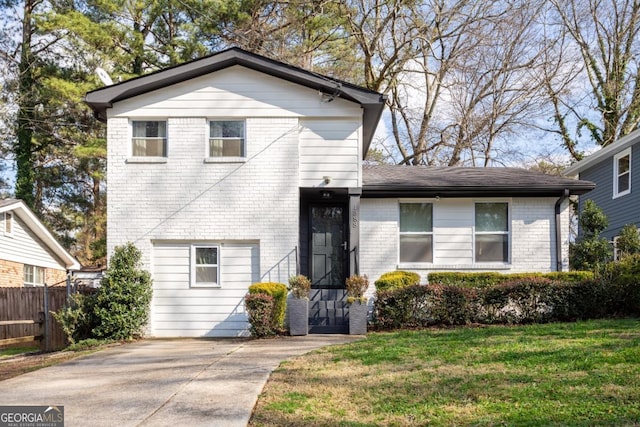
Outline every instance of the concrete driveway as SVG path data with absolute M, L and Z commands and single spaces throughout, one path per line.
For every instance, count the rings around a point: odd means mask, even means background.
M 343 335 L 310 335 L 303 337 L 287 337 L 265 340 L 231 339 L 199 339 L 147 340 L 108 349 L 58 365 L 36 371 L 0 382 L 0 405 L 37 405 L 64 406 L 65 426 L 246 426 L 258 396 L 272 371 L 284 360 L 323 346 L 350 342 L 362 338 Z

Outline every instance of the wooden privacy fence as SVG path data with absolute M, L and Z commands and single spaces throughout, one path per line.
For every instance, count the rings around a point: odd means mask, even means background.
M 68 345 L 66 336 L 60 326 L 49 312 L 57 311 L 64 306 L 67 299 L 67 287 L 22 287 L 8 288 L 0 287 L 0 347 L 13 344 L 37 342 L 42 351 L 52 351 L 62 349 Z

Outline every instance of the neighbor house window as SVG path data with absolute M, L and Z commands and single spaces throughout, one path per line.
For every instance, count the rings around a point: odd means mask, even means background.
M 132 121 L 132 155 L 138 157 L 166 157 L 167 149 L 167 125 L 166 121 Z
M 220 250 L 219 246 L 199 245 L 195 245 L 191 247 L 191 282 L 192 286 L 204 286 L 215 287 L 220 286 Z
M 400 206 L 400 262 L 411 263 L 429 263 L 433 262 L 433 205 L 430 203 L 402 203 Z
M 474 237 L 475 247 L 474 251 L 476 262 L 496 262 L 509 263 L 509 226 L 508 203 L 475 203 L 475 233 Z
M 24 282 L 25 286 L 43 286 L 45 277 L 44 268 L 36 266 L 28 265 L 24 265 Z
M 209 122 L 209 130 L 208 157 L 245 157 L 245 125 L 244 121 L 232 120 L 213 120 Z
M 631 191 L 631 149 L 627 149 L 614 156 L 614 172 L 613 181 L 614 185 L 613 194 L 613 198 L 629 194 Z
M 7 236 L 12 236 L 13 234 L 13 226 L 14 228 L 13 219 L 13 214 L 10 212 L 5 212 L 4 215 L 4 219 L 3 223 L 4 233 Z

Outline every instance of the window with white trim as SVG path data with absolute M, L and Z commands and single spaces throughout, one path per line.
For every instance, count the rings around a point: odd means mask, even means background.
M 23 269 L 24 281 L 24 286 L 43 286 L 45 279 L 45 268 L 41 267 L 29 265 L 24 265 Z
M 4 235 L 7 236 L 12 236 L 13 234 L 13 230 L 14 226 L 13 221 L 13 213 L 9 212 L 5 212 L 4 214 L 3 227 Z
M 510 238 L 509 215 L 509 205 L 505 202 L 484 202 L 475 204 L 474 252 L 475 262 L 488 262 L 509 263 L 509 242 Z
M 245 136 L 245 122 L 242 120 L 211 120 L 209 123 L 209 135 L 207 151 L 208 157 L 212 158 L 229 157 L 246 157 Z
M 220 247 L 217 245 L 191 245 L 191 286 L 196 287 L 220 287 Z
M 138 121 L 136 120 L 132 122 L 132 155 L 135 157 L 167 157 L 167 121 Z
M 400 262 L 405 263 L 433 263 L 433 203 L 401 203 L 399 206 L 400 211 L 399 256 Z
M 631 149 L 629 148 L 621 152 L 614 156 L 613 191 L 613 198 L 619 197 L 631 193 Z

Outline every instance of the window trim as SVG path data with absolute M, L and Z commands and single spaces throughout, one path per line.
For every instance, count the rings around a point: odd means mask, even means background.
M 398 201 L 397 210 L 398 208 L 398 216 L 397 253 L 398 265 L 407 265 L 411 266 L 422 265 L 433 265 L 436 258 L 436 249 L 434 219 L 435 215 L 436 205 L 434 200 L 404 200 L 402 201 Z M 431 219 L 431 232 L 401 232 L 401 204 L 430 204 L 432 208 Z M 401 235 L 425 236 L 431 236 L 431 251 L 432 257 L 431 261 L 422 261 L 418 262 L 404 261 L 401 258 Z
M 497 265 L 511 265 L 513 253 L 512 248 L 512 216 L 511 201 L 507 200 L 473 200 L 473 217 L 472 240 L 472 246 L 473 264 L 488 265 L 492 264 Z M 476 231 L 476 204 L 507 204 L 507 231 L 498 232 L 496 231 Z M 507 261 L 478 261 L 476 258 L 476 235 L 507 235 Z
M 613 199 L 626 195 L 631 193 L 632 163 L 632 153 L 631 146 L 615 155 L 613 161 Z M 629 169 L 626 173 L 628 174 L 628 189 L 624 191 L 620 192 L 618 191 L 619 179 L 621 175 L 619 172 L 619 160 L 627 156 L 629 157 Z
M 15 215 L 11 212 L 4 212 L 3 219 L 3 232 L 4 236 L 10 237 L 14 237 L 15 219 L 14 221 Z
M 222 259 L 221 254 L 221 244 L 217 243 L 199 243 L 190 245 L 190 259 L 189 263 L 190 279 L 190 288 L 221 288 L 222 286 L 220 281 L 221 277 L 221 263 Z M 197 264 L 196 259 L 196 248 L 215 248 L 217 252 L 217 264 Z M 201 266 L 216 267 L 216 283 L 208 282 L 196 283 L 196 267 Z
M 205 163 L 215 163 L 244 162 L 247 158 L 247 123 L 246 118 L 233 118 L 217 117 L 215 118 L 209 118 L 206 120 L 205 143 Z M 240 156 L 210 156 L 210 148 L 211 134 L 211 122 L 241 122 L 243 125 L 243 133 L 241 150 L 243 154 Z M 224 140 L 231 139 L 238 139 L 236 138 L 225 137 L 215 138 Z
M 44 267 L 26 264 L 23 264 L 23 283 L 25 287 L 41 287 L 45 285 L 46 281 L 46 270 Z M 28 282 L 26 277 L 27 269 L 33 269 L 32 273 L 32 277 L 37 278 L 36 271 L 40 270 L 42 277 L 42 283 L 34 282 Z
M 167 118 L 131 118 L 129 121 L 129 158 L 127 159 L 127 163 L 143 163 L 147 162 L 154 163 L 165 163 L 168 157 L 169 147 L 169 123 Z M 164 142 L 163 147 L 164 155 L 158 156 L 134 155 L 134 139 L 133 132 L 135 122 L 165 122 L 165 130 L 166 136 L 163 138 Z M 149 137 L 143 139 L 153 139 L 151 138 L 162 139 L 159 137 Z M 143 138 L 135 138 L 139 140 Z

